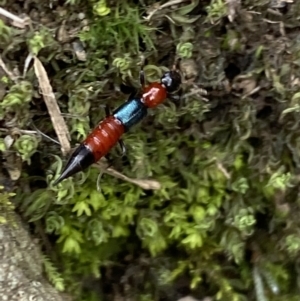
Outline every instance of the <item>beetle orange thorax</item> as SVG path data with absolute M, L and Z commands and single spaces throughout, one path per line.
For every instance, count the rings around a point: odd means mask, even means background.
M 145 105 L 149 108 L 152 108 L 157 106 L 163 102 L 167 97 L 167 92 L 165 87 L 161 84 L 156 82 L 157 83 L 152 83 L 148 86 L 143 89 L 142 100 Z

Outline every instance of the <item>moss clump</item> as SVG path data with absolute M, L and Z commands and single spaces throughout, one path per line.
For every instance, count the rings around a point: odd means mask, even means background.
M 8 64 L 18 63 L 20 49 L 35 49 L 46 68 L 59 105 L 68 123 L 74 146 L 104 115 L 104 104 L 116 107 L 126 99 L 118 87 L 123 83 L 138 86 L 140 52 L 144 52 L 150 64 L 145 70 L 148 79 L 152 81 L 173 64 L 175 55 L 183 56 L 183 72 L 185 79 L 181 103 L 168 102 L 155 110 L 138 126 L 124 136 L 128 152 L 122 161 L 115 156 L 114 167 L 128 177 L 140 180 L 151 178 L 159 182 L 161 190 L 146 191 L 131 183 L 106 175 L 101 180 L 101 193 L 97 189 L 98 169 L 92 168 L 55 187 L 51 184 L 63 165 L 59 149 L 52 141 L 40 139 L 21 150 L 15 145 L 24 160 L 23 173 L 15 200 L 21 213 L 40 231 L 47 254 L 52 260 L 48 267 L 49 278 L 60 289 L 66 288 L 79 300 L 112 299 L 117 296 L 140 299 L 173 300 L 189 292 L 200 299 L 209 296 L 218 300 L 298 300 L 299 252 L 299 126 L 299 49 L 298 35 L 299 3 L 285 4 L 281 7 L 274 7 L 266 1 L 249 1 L 240 4 L 236 1 L 194 1 L 171 6 L 167 2 L 157 7 L 153 1 L 144 1 L 145 6 L 129 1 L 109 1 L 69 2 L 57 15 L 41 2 L 37 5 L 52 20 L 47 27 L 65 32 L 63 41 L 48 38 L 47 30 L 37 27 L 38 33 L 28 32 L 25 40 L 16 32 L 4 30 L 7 38 L 0 46 L 9 53 Z M 31 68 L 21 82 L 7 81 L 3 99 L 26 99 L 16 107 L 11 102 L 0 111 L 5 119 L 4 127 L 10 133 L 13 123 L 24 130 L 31 119 L 40 131 L 51 137 L 55 136 Z M 87 60 L 78 59 L 78 49 L 71 48 L 74 42 L 81 46 Z M 9 46 L 11 34 L 16 38 L 13 50 Z

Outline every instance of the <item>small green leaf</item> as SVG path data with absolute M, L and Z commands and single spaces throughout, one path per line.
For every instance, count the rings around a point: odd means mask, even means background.
M 65 253 L 74 253 L 79 254 L 81 253 L 81 249 L 79 244 L 77 240 L 73 239 L 70 235 L 69 237 L 67 237 L 64 243 L 62 252 Z
M 194 232 L 194 233 L 189 234 L 186 238 L 182 240 L 182 243 L 186 245 L 188 245 L 189 248 L 194 249 L 202 246 L 203 242 L 201 235 L 198 233 Z
M 81 216 L 84 212 L 87 216 L 91 216 L 92 213 L 91 210 L 86 202 L 82 201 L 81 202 L 77 202 L 74 207 L 73 206 L 72 212 L 77 212 L 77 215 L 78 217 Z
M 89 199 L 86 201 L 93 207 L 94 211 L 96 211 L 101 208 L 107 205 L 107 203 L 105 199 L 104 195 L 96 190 L 91 190 L 93 191 L 90 191 Z
M 114 225 L 112 235 L 112 237 L 122 237 L 122 236 L 124 237 L 129 236 L 130 232 L 126 226 L 121 224 L 116 224 L 118 225 Z
M 193 205 L 192 207 L 191 205 L 189 212 L 190 210 L 190 213 L 193 217 L 195 221 L 196 222 L 198 223 L 202 221 L 204 218 L 206 214 L 206 213 L 205 209 L 201 206 Z
M 202 280 L 202 279 L 199 275 L 195 275 L 192 279 L 190 286 L 191 289 L 195 289 L 197 286 Z

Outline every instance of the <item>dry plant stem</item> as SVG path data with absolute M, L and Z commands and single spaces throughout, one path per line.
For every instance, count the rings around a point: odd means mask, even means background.
M 37 57 L 34 57 L 34 67 L 35 73 L 38 79 L 39 85 L 45 101 L 54 128 L 61 146 L 62 153 L 65 155 L 69 152 L 71 148 L 70 143 L 70 135 L 68 129 L 64 120 L 61 114 L 60 109 L 55 98 L 50 82 L 45 69 L 40 61 Z
M 16 128 L 15 130 L 19 133 L 24 134 L 30 134 L 28 135 L 33 134 L 40 134 L 36 131 L 30 130 L 24 130 Z M 5 128 L 0 128 L 0 131 L 5 132 L 9 132 L 12 130 Z
M 217 165 L 218 169 L 222 172 L 227 179 L 231 179 L 231 176 L 223 165 L 223 164 L 217 161 Z
M 30 64 L 33 58 L 33 55 L 30 53 L 29 53 L 25 60 L 23 72 L 23 77 L 25 77 Z
M 19 23 L 23 22 L 23 19 L 22 19 L 15 15 L 0 7 L 0 14 L 16 22 L 21 22 Z
M 156 190 L 161 189 L 161 185 L 158 181 L 154 180 L 142 179 L 141 180 L 137 179 L 133 179 L 126 176 L 112 168 L 107 168 L 107 164 L 105 164 L 105 163 L 101 161 L 94 165 L 99 169 L 105 173 L 122 180 L 136 185 L 143 189 L 148 190 Z
M 226 2 L 228 9 L 228 17 L 230 22 L 233 22 L 237 14 L 237 10 L 239 9 L 241 5 L 241 1 L 239 0 L 226 0 Z
M 0 55 L 0 66 L 7 75 L 13 82 L 17 82 L 18 78 L 18 77 L 14 75 L 11 71 L 9 71 L 2 59 Z
M 35 128 L 37 134 L 42 135 L 40 136 L 44 137 L 49 140 L 55 143 L 55 144 L 59 144 L 60 146 L 60 143 L 54 139 L 50 137 L 42 132 L 35 126 L 33 122 L 31 122 L 32 127 Z
M 150 20 L 155 13 L 160 10 L 169 6 L 175 5 L 178 4 L 185 2 L 185 0 L 172 0 L 160 6 L 154 10 L 146 17 L 145 16 L 145 20 L 150 21 Z
M 13 21 L 12 25 L 17 26 L 15 27 L 23 28 L 27 25 L 30 24 L 30 18 L 25 18 L 23 19 L 15 15 L 0 7 L 0 15 L 2 15 L 7 18 L 12 20 Z

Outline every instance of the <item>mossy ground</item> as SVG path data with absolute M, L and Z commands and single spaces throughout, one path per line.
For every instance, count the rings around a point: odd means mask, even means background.
M 155 1 L 75 1 L 27 1 L 22 7 L 19 1 L 2 2 L 4 8 L 17 15 L 25 13 L 32 19 L 32 25 L 23 29 L 15 27 L 6 21 L 0 23 L 1 58 L 11 73 L 1 72 L 0 94 L 1 138 L 0 146 L 5 164 L 1 172 L 19 180 L 1 180 L 2 185 L 17 193 L 14 201 L 18 210 L 33 226 L 34 233 L 40 237 L 45 255 L 45 269 L 51 282 L 59 289 L 66 289 L 79 300 L 111 300 L 117 298 L 141 300 L 172 300 L 190 293 L 199 299 L 209 297 L 224 301 L 233 300 L 299 300 L 299 255 L 300 251 L 299 198 L 299 113 L 300 109 L 299 26 L 300 4 L 296 1 L 271 1 L 255 0 L 226 2 L 221 0 L 183 2 L 159 9 Z M 52 138 L 56 137 L 32 67 L 26 65 L 26 56 L 35 52 L 44 65 L 72 138 L 72 146 L 80 142 L 94 125 L 105 115 L 104 106 L 116 107 L 125 101 L 124 85 L 138 86 L 140 55 L 144 54 L 149 63 L 145 70 L 149 81 L 157 79 L 163 71 L 172 66 L 176 56 L 181 56 L 185 80 L 180 103 L 170 101 L 149 113 L 148 117 L 124 137 L 128 152 L 123 160 L 113 151 L 114 168 L 129 178 L 154 180 L 162 186 L 157 190 L 144 190 L 137 185 L 109 175 L 101 179 L 101 194 L 97 189 L 98 169 L 93 168 L 53 188 L 53 179 L 60 171 L 63 163 L 59 145 L 41 136 L 40 132 Z M 14 142 L 8 146 L 7 139 Z M 27 70 L 23 76 L 24 65 Z

